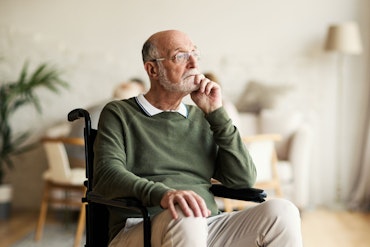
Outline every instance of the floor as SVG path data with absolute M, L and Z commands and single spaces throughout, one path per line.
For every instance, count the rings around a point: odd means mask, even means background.
M 323 209 L 302 213 L 302 229 L 304 244 L 305 247 L 316 247 L 320 246 L 331 247 L 370 247 L 370 213 L 365 214 L 365 213 L 342 211 L 331 211 Z
M 370 213 L 364 214 L 365 213 L 342 211 L 332 211 L 325 209 L 319 209 L 302 213 L 302 230 L 305 247 L 317 247 L 321 246 L 330 247 L 366 247 L 370 246 Z M 0 221 L 0 247 L 11 247 L 13 243 L 22 238 L 34 230 L 35 228 L 38 212 L 27 212 L 21 211 L 19 212 L 14 212 L 10 220 L 4 221 Z
M 18 240 L 21 239 L 35 229 L 38 215 L 38 212 L 32 211 L 16 211 L 18 212 L 13 212 L 11 218 L 8 220 L 0 220 L 0 247 L 9 247 L 13 244 Z

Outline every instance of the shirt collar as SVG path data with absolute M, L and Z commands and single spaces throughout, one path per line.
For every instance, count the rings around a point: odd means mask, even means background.
M 166 112 L 162 110 L 155 107 L 145 98 L 143 94 L 138 95 L 140 96 L 135 97 L 135 99 L 136 101 L 143 110 L 148 116 L 153 116 L 160 113 L 164 112 Z M 187 108 L 184 103 L 181 103 L 178 110 L 166 111 L 167 112 L 176 112 L 180 114 L 186 118 L 188 117 L 188 112 Z

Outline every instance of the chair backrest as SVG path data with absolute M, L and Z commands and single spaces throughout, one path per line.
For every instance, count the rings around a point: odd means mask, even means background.
M 257 170 L 257 182 L 261 182 L 268 181 L 274 179 L 275 173 L 274 175 L 276 153 L 275 148 L 275 142 L 280 141 L 281 137 L 275 134 L 266 134 L 264 135 L 257 135 L 248 137 L 243 139 L 244 143 L 245 143 L 252 158 L 256 166 Z
M 257 182 L 262 181 L 264 181 L 272 179 L 272 164 L 271 166 L 273 152 L 274 150 L 274 143 L 273 141 L 267 142 L 269 141 L 264 141 L 260 142 L 251 143 L 248 145 L 248 150 L 256 166 L 257 170 Z
M 43 144 L 46 154 L 49 168 L 47 172 L 47 178 L 55 182 L 64 183 L 69 183 L 69 179 L 71 175 L 71 171 L 69 162 L 67 154 L 63 143 L 59 141 L 45 140 L 44 139 Z

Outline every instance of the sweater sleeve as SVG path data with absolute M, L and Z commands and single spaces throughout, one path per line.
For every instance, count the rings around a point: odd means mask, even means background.
M 125 123 L 118 108 L 113 104 L 108 104 L 103 110 L 100 117 L 97 136 L 94 145 L 94 190 L 109 199 L 123 197 L 133 197 L 138 199 L 148 206 L 158 206 L 164 193 L 170 189 L 162 183 L 150 181 L 147 179 L 137 176 L 128 170 L 126 164 L 126 156 L 124 138 Z
M 231 120 L 223 107 L 222 107 L 212 112 L 205 117 L 210 124 L 212 132 L 213 130 L 214 139 L 219 148 L 217 156 L 215 173 L 214 174 L 214 178 L 218 180 L 226 186 L 231 188 L 252 187 L 256 180 L 256 169 L 252 159 L 241 138 L 237 128 L 233 125 Z

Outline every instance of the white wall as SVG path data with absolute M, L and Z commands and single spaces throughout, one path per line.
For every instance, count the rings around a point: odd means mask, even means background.
M 245 0 L 224 1 L 198 0 L 179 1 L 167 0 L 114 0 L 104 1 L 92 0 L 66 1 L 38 0 L 0 0 L 0 58 L 0 80 L 15 80 L 23 63 L 27 58 L 34 67 L 40 62 L 49 61 L 65 71 L 64 77 L 70 84 L 70 89 L 57 96 L 41 91 L 44 109 L 42 116 L 38 116 L 32 109 L 25 109 L 14 117 L 14 125 L 18 131 L 33 127 L 37 138 L 47 126 L 66 118 L 67 112 L 76 107 L 85 107 L 110 97 L 113 87 L 118 83 L 131 77 L 146 78 L 140 58 L 141 47 L 146 38 L 154 32 L 165 29 L 179 29 L 189 33 L 202 52 L 201 69 L 215 71 L 223 83 L 225 93 L 229 98 L 237 99 L 246 84 L 252 79 L 271 84 L 288 84 L 294 86 L 295 90 L 292 105 L 301 110 L 316 116 L 316 144 L 312 169 L 312 203 L 328 204 L 334 202 L 336 156 L 334 138 L 335 133 L 336 69 L 336 56 L 323 53 L 322 48 L 328 24 L 351 20 L 359 22 L 365 44 L 365 52 L 360 56 L 346 57 L 344 76 L 345 87 L 344 104 L 345 148 L 344 162 L 347 166 L 343 180 L 346 187 L 350 182 L 350 169 L 359 162 L 359 139 L 362 135 L 364 115 L 369 95 L 369 76 L 366 70 L 369 66 L 369 19 L 370 3 L 366 0 L 284 0 L 277 1 Z

